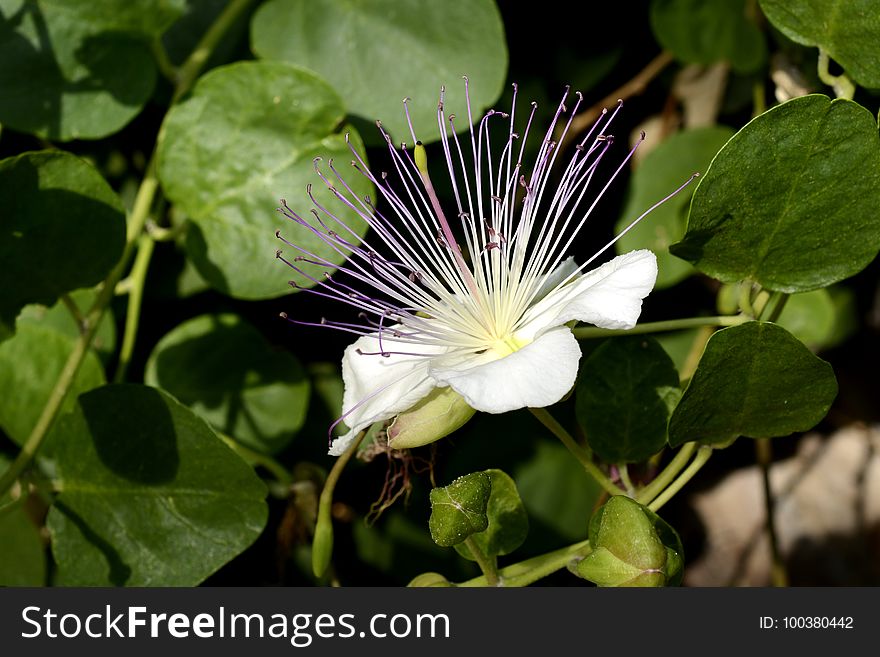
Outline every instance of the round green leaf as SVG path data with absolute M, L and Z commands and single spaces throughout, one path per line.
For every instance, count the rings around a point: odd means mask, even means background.
M 875 0 L 797 0 L 760 0 L 761 8 L 771 23 L 788 37 L 798 43 L 808 46 L 817 46 L 828 52 L 831 57 L 842 66 L 853 80 L 866 87 L 880 88 L 880 50 L 876 47 L 880 39 L 880 14 Z
M 753 71 L 763 64 L 766 58 L 766 46 L 760 30 L 746 17 L 746 0 L 653 0 L 651 7 L 651 25 L 656 38 L 663 47 L 673 52 L 678 59 L 687 63 L 708 64 L 724 60 L 729 61 L 735 70 L 744 72 Z
M 25 586 L 36 587 L 46 585 L 46 561 L 44 548 L 38 529 L 28 516 L 23 503 L 13 508 L 0 510 L 0 545 L 2 545 L 2 558 L 0 558 L 0 587 Z M 4 471 L 11 463 L 0 453 L 0 472 Z M 0 498 L 0 508 L 13 501 L 8 493 Z
M 705 172 L 714 156 L 735 132 L 726 126 L 712 126 L 689 130 L 672 135 L 649 153 L 634 172 L 630 184 L 627 203 L 615 229 L 616 234 L 622 232 L 639 214 L 674 190 L 696 172 Z M 618 241 L 616 247 L 619 254 L 642 248 L 649 248 L 657 254 L 658 266 L 657 288 L 669 287 L 688 276 L 693 270 L 690 264 L 670 254 L 667 247 L 683 237 L 687 221 L 687 212 L 695 184 L 690 186 L 652 212 Z
M 880 250 L 880 224 L 876 210 L 880 205 L 880 139 L 875 118 L 859 104 L 844 100 L 831 101 L 823 95 L 810 95 L 794 99 L 761 114 L 739 131 L 718 154 L 694 194 L 685 239 L 669 248 L 672 253 L 693 263 L 700 270 L 727 283 L 749 278 L 768 289 L 789 292 L 809 291 L 844 279 L 863 269 Z
M 57 301 L 54 306 L 49 307 L 39 304 L 32 304 L 25 307 L 18 316 L 17 325 L 28 324 L 40 325 L 51 328 L 72 338 L 78 337 L 80 333 L 80 327 L 71 312 L 62 301 Z M 105 364 L 111 358 L 114 352 L 116 343 L 116 327 L 112 312 L 108 309 L 103 316 L 91 345 Z M 85 314 L 97 298 L 97 290 L 90 288 L 72 291 L 69 296 L 81 313 Z
M 429 520 L 429 528 L 433 541 L 444 548 L 460 543 L 473 534 L 486 530 L 488 526 L 487 506 L 490 495 L 492 480 L 486 472 L 478 472 L 460 477 L 447 486 L 432 489 L 430 493 L 431 513 Z
M 273 453 L 285 447 L 304 422 L 309 400 L 310 385 L 304 369 L 291 353 L 273 348 L 253 326 L 233 314 L 203 315 L 179 325 L 161 339 L 148 359 L 144 382 L 168 391 L 220 431 L 259 451 Z
M 666 443 L 668 418 L 680 395 L 678 374 L 672 361 L 657 341 L 650 337 L 630 336 L 607 340 L 593 351 L 582 364 L 576 387 L 576 415 L 593 451 L 607 462 L 637 462 L 645 460 L 662 449 Z
M 710 444 L 724 444 L 736 437 L 766 438 L 786 435 L 811 428 L 824 417 L 837 393 L 837 383 L 831 366 L 811 353 L 808 348 L 784 329 L 772 323 L 749 322 L 742 325 L 718 331 L 710 338 L 696 371 L 671 417 L 669 427 L 669 442 L 673 447 L 694 440 Z
M 261 532 L 267 519 L 266 487 L 254 473 L 200 418 L 162 391 L 142 385 L 109 385 L 80 396 L 75 411 L 59 421 L 49 438 L 58 469 L 59 494 L 46 519 L 58 568 L 56 583 L 62 585 L 192 586 L 199 583 L 251 544 Z
M 32 133 L 54 140 L 97 139 L 118 131 L 140 112 L 153 90 L 157 75 L 156 67 L 145 38 L 159 33 L 179 12 L 180 1 L 155 0 L 133 3 L 128 0 L 101 0 L 97 2 L 71 2 L 67 0 L 0 0 L 0 111 L 0 122 L 18 130 Z
M 361 139 L 353 129 L 342 124 L 346 112 L 335 91 L 313 74 L 281 62 L 240 62 L 211 71 L 198 81 L 191 96 L 169 112 L 165 124 L 165 136 L 158 150 L 158 172 L 167 196 L 191 219 L 186 248 L 202 277 L 218 290 L 236 297 L 252 299 L 275 297 L 289 291 L 290 272 L 273 257 L 279 244 L 273 233 L 280 228 L 285 238 L 338 265 L 344 258 L 308 230 L 282 218 L 275 210 L 279 198 L 287 196 L 293 209 L 306 216 L 312 207 L 305 190 L 314 183 L 316 197 L 362 236 L 366 224 L 334 198 L 314 171 L 313 158 L 332 159 L 347 163 L 353 158 L 344 136 L 349 133 L 352 146 L 362 151 Z M 372 187 L 365 177 L 346 165 L 347 182 L 358 196 L 370 195 Z
M 474 116 L 500 96 L 506 75 L 507 53 L 502 21 L 493 0 L 445 0 L 441 2 L 424 2 L 420 0 L 362 0 L 355 3 L 344 0 L 268 0 L 254 15 L 251 32 L 252 49 L 259 57 L 281 60 L 304 66 L 315 71 L 330 83 L 345 99 L 348 111 L 371 121 L 380 120 L 395 142 L 412 141 L 401 101 L 410 97 L 409 109 L 416 135 L 425 143 L 439 139 L 437 123 L 437 103 L 441 86 L 446 85 L 446 107 L 459 117 L 457 125 L 461 128 L 468 126 L 462 75 L 470 78 L 470 96 Z
M 13 441 L 20 445 L 26 441 L 35 425 L 75 344 L 75 338 L 60 332 L 48 325 L 20 323 L 14 337 L 0 344 L 0 426 Z M 105 384 L 104 370 L 97 356 L 91 350 L 86 355 L 61 408 L 63 413 L 73 409 L 78 394 Z
M 501 470 L 492 469 L 485 471 L 491 480 L 491 490 L 486 512 L 488 519 L 488 528 L 482 532 L 473 534 L 473 540 L 486 556 L 491 557 L 508 554 L 522 545 L 528 533 L 528 516 L 518 493 L 514 480 Z M 476 560 L 466 545 L 459 543 L 454 546 L 459 554 L 470 560 Z
M 836 307 L 828 290 L 822 289 L 800 294 L 791 295 L 778 318 L 777 323 L 786 329 L 813 350 L 817 350 L 823 347 L 831 340 L 836 324 Z
M 30 303 L 53 304 L 60 294 L 99 283 L 120 258 L 125 241 L 125 215 L 119 198 L 95 169 L 75 156 L 60 151 L 27 153 L 0 161 L 0 198 L 4 198 L 4 210 L 0 215 L 0 259 L 2 263 L 4 284 L 0 286 L 0 324 L 10 329 L 23 306 Z

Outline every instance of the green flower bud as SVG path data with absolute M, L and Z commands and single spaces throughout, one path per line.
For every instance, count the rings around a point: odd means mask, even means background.
M 426 572 L 417 576 L 410 581 L 407 586 L 410 587 L 451 587 L 455 586 L 441 574 L 434 572 Z
M 475 410 L 468 405 L 461 396 L 450 387 L 434 388 L 427 396 L 409 410 L 399 415 L 387 430 L 388 442 L 389 446 L 395 449 L 404 449 L 422 446 L 443 438 L 462 426 L 475 414 Z
M 574 566 L 575 573 L 601 586 L 631 586 L 654 587 L 676 584 L 680 578 L 682 566 L 682 550 L 680 541 L 674 530 L 653 512 L 626 496 L 614 496 L 593 515 L 590 524 L 590 537 L 592 552 Z

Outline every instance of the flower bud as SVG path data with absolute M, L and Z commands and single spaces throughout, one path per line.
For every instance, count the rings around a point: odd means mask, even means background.
M 475 410 L 469 406 L 461 396 L 450 387 L 439 387 L 434 389 L 423 399 L 407 411 L 398 415 L 387 431 L 389 446 L 395 449 L 404 449 L 422 446 L 443 438 L 462 426 L 475 414 Z

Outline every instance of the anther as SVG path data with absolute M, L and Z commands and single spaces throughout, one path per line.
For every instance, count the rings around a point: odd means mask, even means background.
M 276 258 L 281 258 L 283 252 L 281 249 L 277 249 L 279 250 L 276 250 L 275 255 Z

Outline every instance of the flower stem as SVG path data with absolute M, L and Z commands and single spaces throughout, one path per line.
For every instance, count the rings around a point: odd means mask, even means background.
M 621 335 L 644 334 L 710 326 L 708 327 L 719 326 L 726 327 L 739 325 L 751 320 L 745 315 L 727 315 L 723 316 L 695 317 L 645 323 L 637 325 L 631 329 L 606 329 L 595 327 L 588 327 L 574 328 L 572 332 L 576 339 L 584 339 L 616 336 Z
M 271 473 L 277 481 L 285 486 L 291 486 L 293 482 L 292 477 L 286 468 L 270 456 L 257 451 L 244 445 L 233 438 L 219 431 L 214 431 L 222 441 L 244 460 L 251 465 L 256 465 L 261 466 Z
M 528 559 L 522 562 L 498 570 L 499 586 L 506 587 L 524 587 L 565 567 L 574 559 L 586 556 L 591 550 L 589 541 L 585 540 L 549 553 Z M 489 585 L 485 575 L 457 584 L 462 587 L 483 587 Z
M 83 333 L 85 319 L 80 309 L 77 305 L 75 301 L 71 298 L 69 294 L 65 293 L 60 296 L 61 301 L 70 313 L 74 320 L 80 333 Z
M 658 496 L 647 506 L 651 511 L 656 512 L 678 492 L 705 464 L 713 452 L 713 447 L 704 445 L 699 448 L 696 456 L 689 466 Z
M 696 449 L 697 445 L 695 442 L 688 442 L 682 446 L 670 462 L 639 494 L 635 500 L 644 505 L 648 504 L 670 484 L 685 466 L 690 459 Z
M 775 521 L 775 501 L 770 480 L 770 466 L 772 462 L 772 451 L 769 439 L 757 439 L 755 443 L 757 461 L 761 469 L 766 517 L 766 528 L 772 557 L 771 578 L 772 585 L 776 587 L 788 587 L 788 578 L 786 568 L 780 551 Z
M 123 340 L 120 352 L 118 366 L 114 378 L 114 382 L 123 382 L 133 352 L 140 318 L 140 313 L 146 276 L 154 249 L 155 241 L 148 235 L 144 234 L 138 238 L 138 251 L 129 277 L 130 283 Z
M 529 408 L 532 414 L 563 443 L 569 451 L 581 464 L 589 475 L 607 492 L 611 495 L 620 495 L 623 491 L 613 483 L 610 479 L 591 459 L 588 454 L 545 408 Z
M 495 560 L 487 556 L 477 544 L 472 535 L 464 539 L 464 544 L 469 550 L 483 574 L 487 586 L 498 586 L 500 585 L 497 567 Z
M 844 74 L 836 76 L 832 75 L 829 70 L 830 59 L 828 53 L 820 47 L 817 66 L 819 79 L 827 85 L 832 87 L 837 98 L 842 98 L 850 100 L 854 97 L 855 91 L 855 86 L 851 80 Z

